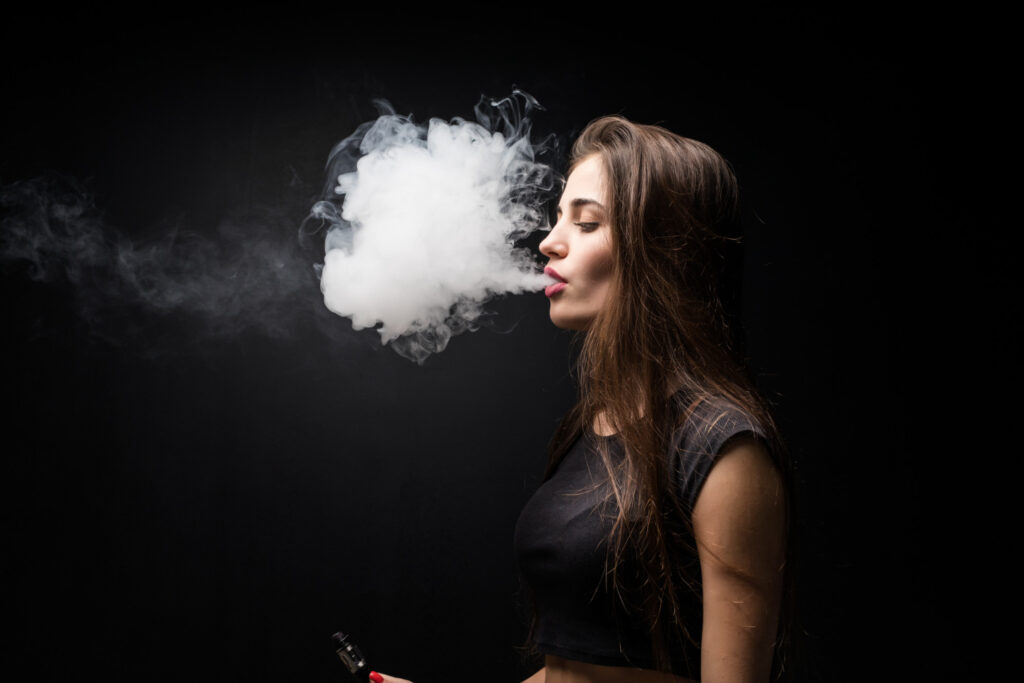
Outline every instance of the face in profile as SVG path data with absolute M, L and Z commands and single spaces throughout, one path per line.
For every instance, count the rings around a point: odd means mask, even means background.
M 609 219 L 609 203 L 603 161 L 596 153 L 581 160 L 569 175 L 557 208 L 557 221 L 538 248 L 549 259 L 544 272 L 561 281 L 544 289 L 550 304 L 550 318 L 555 325 L 564 329 L 586 330 L 604 305 L 612 278 L 613 260 Z

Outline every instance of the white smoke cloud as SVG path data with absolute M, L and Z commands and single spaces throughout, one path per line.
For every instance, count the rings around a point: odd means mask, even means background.
M 452 336 L 479 327 L 485 303 L 496 296 L 540 290 L 553 281 L 541 272 L 532 254 L 514 244 L 547 223 L 542 204 L 554 187 L 554 171 L 536 159 L 544 144 L 531 144 L 529 113 L 539 105 L 532 97 L 516 90 L 511 97 L 496 101 L 483 98 L 475 109 L 477 121 L 432 119 L 425 125 L 394 113 L 386 103 L 379 103 L 384 111 L 376 121 L 365 123 L 333 149 L 328 162 L 330 185 L 326 198 L 314 206 L 310 215 L 329 224 L 320 281 L 326 307 L 351 320 L 354 329 L 376 328 L 383 342 L 408 359 L 421 363 L 431 354 L 444 350 Z
M 552 143 L 531 143 L 529 114 L 539 105 L 519 91 L 499 101 L 482 99 L 475 109 L 476 121 L 434 119 L 422 126 L 380 104 L 385 112 L 337 145 L 329 157 L 328 187 L 299 231 L 288 208 L 261 206 L 234 213 L 210 231 L 179 225 L 134 238 L 110 225 L 84 184 L 56 173 L 0 186 L 0 263 L 7 277 L 22 272 L 34 281 L 66 287 L 80 316 L 97 336 L 119 345 L 133 342 L 153 354 L 181 347 L 167 330 L 181 328 L 180 336 L 193 339 L 198 332 L 229 340 L 249 330 L 284 339 L 311 326 L 335 340 L 346 339 L 333 313 L 350 318 L 355 329 L 376 328 L 382 342 L 417 363 L 445 349 L 451 337 L 487 324 L 486 302 L 499 295 L 538 291 L 552 280 L 540 273 L 533 254 L 515 244 L 548 223 L 543 209 L 556 181 L 553 170 L 536 160 Z M 318 222 L 327 228 L 322 265 L 318 244 L 309 249 Z M 308 207 L 308 189 L 297 184 L 289 194 Z M 317 296 L 318 275 L 324 305 Z

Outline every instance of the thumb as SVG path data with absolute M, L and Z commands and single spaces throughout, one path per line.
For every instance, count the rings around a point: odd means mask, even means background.
M 379 673 L 373 670 L 369 675 L 370 680 L 374 683 L 412 683 L 411 681 Z

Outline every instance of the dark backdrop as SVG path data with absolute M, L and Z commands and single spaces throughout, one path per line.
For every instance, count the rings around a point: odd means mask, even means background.
M 1008 233 L 983 197 L 997 190 L 983 159 L 998 138 L 999 119 L 988 50 L 969 51 L 948 35 L 988 37 L 989 22 L 955 16 L 911 22 L 777 11 L 738 15 L 629 18 L 595 13 L 482 13 L 454 5 L 410 13 L 384 7 L 290 19 L 283 15 L 142 19 L 81 14 L 11 16 L 2 29 L 5 70 L 2 183 L 56 173 L 78 180 L 94 199 L 105 230 L 143 243 L 175 227 L 214 237 L 225 220 L 280 228 L 288 245 L 322 183 L 327 151 L 375 113 L 373 97 L 417 118 L 469 116 L 480 94 L 501 97 L 517 85 L 541 101 L 535 129 L 565 143 L 595 116 L 616 112 L 709 142 L 733 162 L 748 204 L 737 303 L 751 365 L 776 412 L 797 464 L 802 614 L 809 681 L 948 678 L 979 662 L 961 630 L 977 593 L 961 572 L 977 534 L 964 515 L 975 463 L 989 453 L 974 426 L 990 412 L 977 400 L 999 370 L 1013 371 L 1017 338 L 996 328 L 1009 313 L 997 297 L 1008 284 Z M 273 335 L 228 311 L 214 330 L 208 318 L 111 304 L 100 318 L 82 308 L 99 283 L 33 280 L 26 262 L 2 263 L 4 320 L 3 570 L 6 667 L 27 667 L 36 681 L 101 676 L 109 680 L 346 680 L 327 638 L 337 629 L 350 630 L 376 668 L 424 683 L 453 679 L 513 681 L 530 673 L 516 652 L 524 634 L 510 537 L 519 509 L 540 481 L 547 438 L 573 398 L 569 335 L 551 326 L 541 294 L 507 297 L 493 304 L 502 330 L 464 334 L 419 367 L 323 311 L 312 273 L 291 314 Z

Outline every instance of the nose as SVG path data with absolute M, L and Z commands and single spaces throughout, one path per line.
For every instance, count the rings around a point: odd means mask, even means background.
M 541 253 L 549 258 L 564 258 L 567 252 L 567 245 L 564 240 L 558 223 L 556 223 L 539 245 L 539 249 Z

